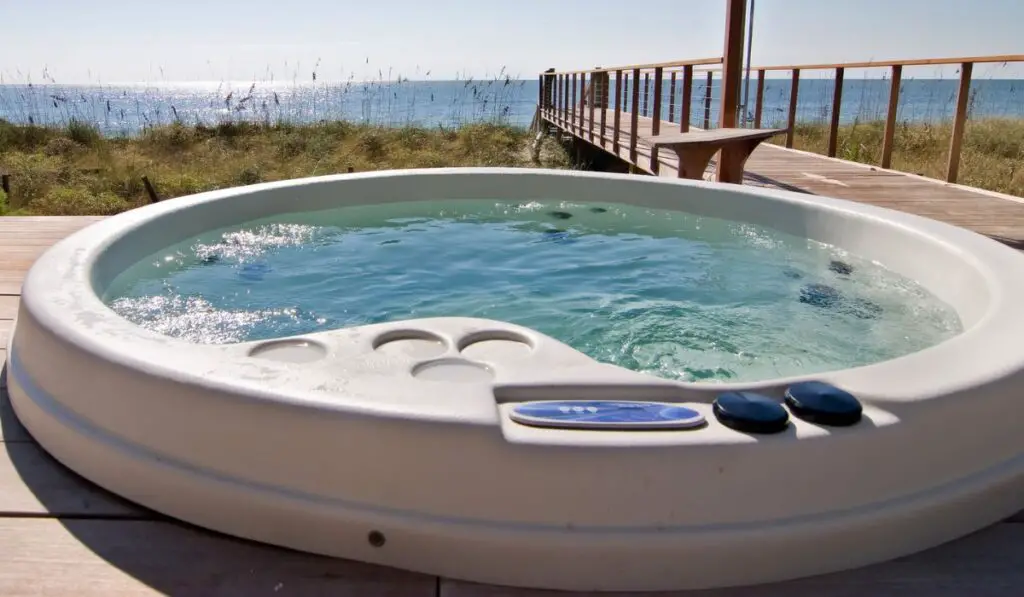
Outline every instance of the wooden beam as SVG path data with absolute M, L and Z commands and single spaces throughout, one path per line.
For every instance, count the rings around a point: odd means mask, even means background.
M 956 110 L 948 157 L 946 181 L 951 182 L 957 182 L 959 166 L 962 142 L 967 117 L 970 88 L 973 66 L 969 61 L 961 64 L 960 81 L 958 89 Z
M 761 128 L 762 124 L 763 106 L 763 98 L 766 72 L 763 70 L 758 70 L 758 80 L 756 89 L 754 123 L 754 128 Z
M 660 132 L 660 108 L 662 97 L 663 69 L 659 67 L 654 70 L 654 92 L 652 113 L 652 134 L 657 136 Z M 651 162 L 650 168 L 653 174 L 657 175 L 659 170 L 658 151 L 658 147 L 652 147 L 650 156 Z
M 643 102 L 642 111 L 642 115 L 646 117 L 649 113 L 649 101 L 648 103 L 649 96 L 650 78 L 650 74 L 645 72 L 644 75 Z
M 599 73 L 594 75 L 601 81 L 602 88 L 602 92 L 600 104 L 600 144 L 602 148 L 606 148 L 606 118 L 609 101 L 610 85 L 610 76 L 606 73 Z
M 664 68 L 677 68 L 687 66 L 695 66 L 720 65 L 723 61 L 722 57 L 712 57 L 687 60 L 627 65 L 614 66 L 597 69 L 591 69 L 572 71 L 560 71 L 564 74 L 569 74 L 587 72 L 613 72 L 617 70 L 652 70 L 659 67 Z
M 674 119 L 676 92 L 676 87 L 677 73 L 673 70 L 670 74 L 670 79 L 668 116 L 668 122 L 673 123 Z
M 683 73 L 683 79 L 681 95 L 680 120 L 680 132 L 687 132 L 689 129 L 691 114 L 692 94 L 693 76 L 694 70 L 692 66 L 685 66 Z
M 837 151 L 838 131 L 840 120 L 842 92 L 844 81 L 844 67 L 838 67 L 835 72 L 833 100 L 832 100 L 828 147 L 827 155 L 830 157 L 835 157 Z
M 589 80 L 589 94 L 587 100 L 589 104 L 588 138 L 590 142 L 594 141 L 595 110 L 596 90 L 596 73 L 591 73 Z
M 743 76 L 743 58 L 745 23 L 747 8 L 747 0 L 728 0 L 726 13 L 725 36 L 723 59 L 721 95 L 721 107 L 719 117 L 719 127 L 724 128 L 733 128 L 737 126 L 737 120 Z
M 797 111 L 800 69 L 795 69 L 792 73 L 790 99 L 788 117 L 788 130 L 785 147 L 789 148 L 793 148 Z
M 703 129 L 710 129 L 711 125 L 711 104 L 712 98 L 713 72 L 707 72 L 704 101 L 704 116 Z
M 637 141 L 638 135 L 639 113 L 638 109 L 639 105 L 639 86 L 636 84 L 639 79 L 640 69 L 634 69 L 632 76 L 633 84 L 632 91 L 632 109 L 630 113 L 631 118 L 629 156 L 629 160 L 631 165 L 635 166 L 637 162 Z
M 616 89 L 614 105 L 613 130 L 613 153 L 618 157 L 620 136 L 621 118 L 621 101 L 624 95 L 619 93 L 622 83 L 624 79 L 622 71 L 616 71 Z
M 576 116 L 576 99 L 577 87 L 576 83 L 577 75 L 572 73 L 571 78 L 571 96 L 569 120 L 570 132 L 572 132 L 575 126 Z
M 878 68 L 882 67 L 905 66 L 954 65 L 968 62 L 973 63 L 991 63 L 1024 62 L 1024 54 L 1016 54 L 1014 55 L 997 55 L 966 57 L 934 58 L 924 59 L 894 60 L 871 61 L 861 62 L 785 65 L 759 66 L 758 69 L 776 71 L 787 71 L 795 69 L 804 70 L 828 70 L 840 67 L 849 68 Z
M 897 112 L 899 100 L 899 94 L 901 82 L 902 65 L 894 65 L 892 68 L 889 101 L 884 132 L 881 161 L 881 168 L 890 168 L 894 139 L 894 135 L 897 119 Z
M 584 134 L 584 123 L 585 119 L 584 106 L 586 103 L 586 74 L 581 74 L 579 80 L 579 107 L 578 118 L 579 136 L 582 138 Z

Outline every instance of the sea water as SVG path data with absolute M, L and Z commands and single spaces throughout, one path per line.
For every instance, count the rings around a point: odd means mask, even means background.
M 602 361 L 667 378 L 694 381 L 744 381 L 846 368 L 890 359 L 934 345 L 962 331 L 956 312 L 909 278 L 828 245 L 749 224 L 635 206 L 547 201 L 512 202 L 464 200 L 381 204 L 277 216 L 203 234 L 146 257 L 115 279 L 105 293 L 105 300 L 119 315 L 150 330 L 200 343 L 226 343 L 274 338 L 373 323 L 440 316 L 465 316 L 501 320 L 532 328 Z

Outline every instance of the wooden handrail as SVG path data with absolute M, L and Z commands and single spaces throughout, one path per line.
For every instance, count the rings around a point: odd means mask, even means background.
M 1024 53 L 1014 55 L 1001 55 L 966 57 L 895 60 L 869 61 L 859 62 L 792 65 L 757 66 L 753 69 L 770 71 L 803 70 L 820 70 L 840 68 L 850 69 L 855 68 L 874 68 L 900 66 L 958 65 L 965 63 L 985 63 L 1024 62 Z
M 712 58 L 705 58 L 657 63 L 603 67 L 591 69 L 558 71 L 547 72 L 543 74 L 575 74 L 601 72 L 611 73 L 620 70 L 635 70 L 643 71 L 652 70 L 656 68 L 668 69 L 673 68 L 681 68 L 687 66 L 698 66 L 703 65 L 722 64 L 723 57 L 714 57 Z
M 638 127 L 640 115 L 651 115 L 654 134 L 662 128 L 663 120 L 673 124 L 676 116 L 677 90 L 680 86 L 678 125 L 681 133 L 690 129 L 692 88 L 694 73 L 704 73 L 707 77 L 703 100 L 703 128 L 711 128 L 712 83 L 715 71 L 722 71 L 723 58 L 710 58 L 569 71 L 546 70 L 541 74 L 538 101 L 542 116 L 581 138 L 605 148 L 608 139 L 616 156 L 624 144 L 628 149 L 628 158 L 631 168 L 638 168 Z M 844 151 L 839 136 L 844 83 L 847 69 L 889 68 L 888 95 L 879 165 L 884 168 L 890 168 L 896 143 L 897 117 L 904 66 L 948 65 L 959 67 L 959 82 L 945 180 L 955 182 L 959 175 L 960 157 L 970 104 L 971 80 L 975 64 L 1024 62 L 1024 54 L 983 56 L 783 65 L 751 67 L 757 74 L 753 122 L 754 128 L 761 128 L 764 111 L 766 76 L 768 71 L 790 71 L 790 96 L 788 101 L 786 147 L 793 147 L 795 143 L 801 71 L 834 70 L 834 76 L 828 122 L 827 156 L 834 157 Z M 669 73 L 667 115 L 663 107 L 662 87 L 665 73 Z M 610 99 L 612 72 L 615 76 L 615 97 Z M 723 74 L 721 95 L 730 97 Z M 627 138 L 623 129 L 624 118 L 629 118 L 630 127 Z M 657 172 L 657 151 L 652 154 L 652 170 Z M 731 103 L 723 101 L 723 109 L 731 113 Z M 655 87 L 652 102 L 650 84 L 653 77 Z M 610 138 L 607 128 L 610 119 L 612 127 Z M 614 106 L 612 114 L 604 113 Z

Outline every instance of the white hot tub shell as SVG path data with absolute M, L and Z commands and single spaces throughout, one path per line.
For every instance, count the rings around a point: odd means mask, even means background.
M 28 272 L 8 360 L 9 387 L 16 414 L 42 446 L 68 467 L 117 494 L 171 516 L 226 533 L 292 548 L 480 582 L 581 590 L 662 590 L 762 583 L 856 567 L 935 546 L 1000 520 L 1024 506 L 1024 434 L 1020 433 L 1024 324 L 1018 298 L 1024 295 L 1024 259 L 1017 252 L 974 233 L 910 215 L 826 198 L 767 189 L 605 174 L 512 169 L 440 169 L 321 177 L 218 191 L 159 203 L 101 221 L 52 246 Z M 753 223 L 838 246 L 915 280 L 957 311 L 965 331 L 946 342 L 897 359 L 825 374 L 742 384 L 692 384 L 663 380 L 600 363 L 543 334 L 503 322 L 456 317 L 405 321 L 321 332 L 287 340 L 200 346 L 145 330 L 117 316 L 99 297 L 112 279 L 142 257 L 200 233 L 286 211 L 311 211 L 353 204 L 460 198 L 507 200 L 558 199 L 639 205 Z M 808 379 L 827 381 L 853 393 L 865 407 L 862 423 L 846 428 L 822 427 L 793 417 L 787 432 L 752 436 L 724 427 L 711 414 L 711 402 L 720 391 L 751 388 L 778 399 L 789 384 Z M 508 410 L 521 401 L 576 398 L 650 400 L 681 403 L 708 416 L 702 428 L 676 431 L 557 430 L 511 422 Z

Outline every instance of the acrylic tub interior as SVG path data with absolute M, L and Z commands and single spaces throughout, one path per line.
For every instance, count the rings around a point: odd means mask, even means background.
M 325 177 L 231 189 L 168 201 L 104 220 L 56 244 L 28 272 L 9 356 L 9 384 L 15 411 L 38 441 L 60 461 L 103 487 L 161 512 L 215 530 L 293 548 L 481 582 L 585 590 L 683 589 L 768 582 L 854 567 L 918 551 L 971 532 L 1021 508 L 1023 438 L 1017 433 L 1024 327 L 1012 300 L 1024 290 L 1024 260 L 1016 252 L 976 234 L 906 214 L 826 198 L 757 188 L 590 173 L 492 169 L 440 169 Z M 769 434 L 728 425 L 715 399 L 734 392 L 754 392 L 791 410 L 783 429 Z M 809 416 L 782 396 L 813 380 L 854 395 L 863 414 L 844 425 Z M 615 401 L 653 402 L 691 416 L 688 424 L 652 430 L 582 420 Z M 562 412 L 580 424 L 540 424 L 544 407 L 568 400 Z

